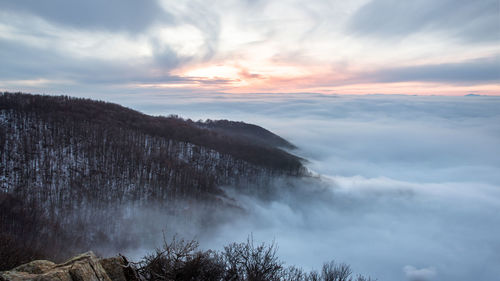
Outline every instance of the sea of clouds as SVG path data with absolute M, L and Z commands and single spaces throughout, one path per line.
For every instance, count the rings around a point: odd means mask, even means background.
M 238 120 L 263 126 L 297 145 L 299 150 L 292 151 L 308 160 L 307 167 L 320 178 L 312 180 L 301 180 L 293 183 L 281 182 L 276 184 L 282 195 L 268 202 L 228 191 L 250 212 L 245 218 L 226 223 L 208 234 L 197 234 L 203 247 L 219 248 L 231 241 L 244 241 L 251 233 L 256 241 L 275 241 L 279 247 L 279 254 L 288 264 L 318 269 L 324 261 L 333 259 L 350 264 L 355 272 L 369 275 L 384 281 L 419 280 L 495 280 L 500 274 L 500 138 L 500 97 L 467 96 L 463 97 L 377 95 L 353 96 L 307 94 L 260 94 L 232 95 L 228 94 L 176 95 L 143 95 L 140 101 L 132 96 L 116 101 L 149 114 L 160 115 L 176 114 L 191 119 L 223 119 Z

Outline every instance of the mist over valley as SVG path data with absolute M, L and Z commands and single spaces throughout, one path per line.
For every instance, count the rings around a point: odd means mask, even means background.
M 202 249 L 222 250 L 230 241 L 241 242 L 250 238 L 257 243 L 276 243 L 278 256 L 289 266 L 294 265 L 307 270 L 320 270 L 323 262 L 331 260 L 348 263 L 357 273 L 383 280 L 468 280 L 479 277 L 487 281 L 497 274 L 499 217 L 495 215 L 500 209 L 499 146 L 500 100 L 495 97 L 341 96 L 282 94 L 232 96 L 221 94 L 198 96 L 170 96 L 159 104 L 154 94 L 138 103 L 137 109 L 145 113 L 170 117 L 153 117 L 112 104 L 81 99 L 3 93 L 2 98 L 2 176 L 3 206 L 14 206 L 7 214 L 28 219 L 33 215 L 16 211 L 24 205 L 41 211 L 37 220 L 51 221 L 45 226 L 36 224 L 27 232 L 8 224 L 20 240 L 42 231 L 49 241 L 40 251 L 63 258 L 89 249 L 108 257 L 119 252 L 134 260 L 139 260 L 171 237 L 198 240 Z

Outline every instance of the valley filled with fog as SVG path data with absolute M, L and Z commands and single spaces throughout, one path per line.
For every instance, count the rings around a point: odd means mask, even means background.
M 277 180 L 272 189 L 279 190 L 271 200 L 261 200 L 232 191 L 229 185 L 225 190 L 248 212 L 207 231 L 180 227 L 178 222 L 165 227 L 187 236 L 195 236 L 204 248 L 220 248 L 229 241 L 243 241 L 251 234 L 256 241 L 275 241 L 279 247 L 279 254 L 288 264 L 318 269 L 322 262 L 332 259 L 350 264 L 354 271 L 387 281 L 408 280 L 493 280 L 500 272 L 497 265 L 500 261 L 500 216 L 500 103 L 499 97 L 469 96 L 465 97 L 413 96 L 348 96 L 301 94 L 263 94 L 245 95 L 223 94 L 179 94 L 108 97 L 114 101 L 152 115 L 176 114 L 190 119 L 228 119 L 257 124 L 287 139 L 298 147 L 293 153 L 307 159 L 307 166 L 316 177 L 293 182 Z M 140 255 L 140 251 L 131 254 Z

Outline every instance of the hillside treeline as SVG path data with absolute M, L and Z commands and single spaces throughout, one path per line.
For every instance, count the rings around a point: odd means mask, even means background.
M 0 97 L 0 191 L 2 208 L 6 211 L 0 215 L 0 233 L 8 245 L 22 241 L 37 252 L 46 252 L 46 245 L 34 246 L 29 243 L 32 235 L 55 236 L 61 241 L 70 241 L 76 252 L 88 246 L 107 245 L 115 249 L 129 247 L 140 235 L 134 227 L 138 221 L 154 224 L 155 218 L 146 214 L 144 210 L 155 209 L 164 216 L 197 220 L 206 225 L 216 223 L 214 213 L 223 208 L 237 208 L 220 187 L 227 186 L 249 193 L 264 191 L 272 178 L 302 176 L 306 173 L 300 159 L 279 147 L 294 147 L 283 139 L 260 127 L 239 122 L 223 121 L 194 122 L 177 117 L 152 117 L 115 104 L 63 96 L 46 96 L 4 92 Z

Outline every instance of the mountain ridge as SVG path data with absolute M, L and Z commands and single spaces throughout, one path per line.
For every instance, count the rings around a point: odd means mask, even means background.
M 1 93 L 0 98 L 0 208 L 0 250 L 30 253 L 41 253 L 39 257 L 53 256 L 61 258 L 83 251 L 91 250 L 115 253 L 150 242 L 152 233 L 161 233 L 164 228 L 179 222 L 204 230 L 214 227 L 226 217 L 227 209 L 231 215 L 245 212 L 224 190 L 228 186 L 239 192 L 265 196 L 270 192 L 273 181 L 281 177 L 300 177 L 309 175 L 302 163 L 302 159 L 280 148 L 289 142 L 258 126 L 228 120 L 201 123 L 176 117 L 153 117 L 115 104 L 65 96 L 46 96 L 17 93 Z M 44 237 L 43 243 L 36 237 Z M 233 133 L 231 127 L 237 127 Z
M 216 149 L 224 153 L 232 154 L 243 160 L 270 167 L 275 166 L 282 168 L 300 169 L 304 160 L 279 148 L 279 146 L 290 149 L 296 148 L 291 143 L 263 128 L 256 125 L 225 120 L 219 120 L 203 122 L 193 122 L 190 118 L 186 120 L 174 115 L 166 116 L 151 116 L 129 108 L 113 103 L 82 98 L 64 96 L 32 95 L 4 92 L 0 97 L 0 110 L 15 110 L 41 113 L 41 116 L 58 114 L 60 118 L 78 119 L 84 121 L 106 123 L 117 126 L 125 126 L 143 131 L 148 134 L 171 138 L 179 141 L 183 141 Z M 229 124 L 238 131 L 232 131 L 221 124 Z

